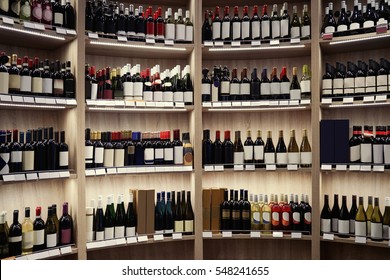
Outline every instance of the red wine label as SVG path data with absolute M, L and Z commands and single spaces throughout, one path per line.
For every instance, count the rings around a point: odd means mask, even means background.
M 96 241 L 100 241 L 104 240 L 104 231 L 97 231 L 96 234 Z
M 349 222 L 349 227 L 350 233 L 354 234 L 355 232 L 355 221 L 354 219 L 350 219 Z
M 263 21 L 261 25 L 261 36 L 263 39 L 270 36 L 270 22 L 268 21 Z
M 280 224 L 280 220 L 279 213 L 277 212 L 273 212 L 272 215 L 272 225 L 274 226 L 278 226 Z
M 149 35 L 148 37 L 149 37 L 151 36 L 150 35 L 154 36 L 154 22 L 147 22 L 146 27 L 146 34 Z
M 306 212 L 305 214 L 304 212 L 304 223 L 308 225 L 312 224 L 311 223 L 311 214 L 310 212 Z
M 185 33 L 185 41 L 190 42 L 194 41 L 193 40 L 193 26 L 186 26 Z
M 21 76 L 20 81 L 20 90 L 23 92 L 31 92 L 32 79 L 31 76 Z
M 287 153 L 276 153 L 276 163 L 279 164 L 287 164 Z
M 50 78 L 43 78 L 42 91 L 43 93 L 48 95 L 52 95 L 53 91 L 53 80 Z
M 16 90 L 20 90 L 20 76 L 18 75 L 9 75 L 9 87 L 10 91 Z
M 208 97 L 211 93 L 211 88 L 210 84 L 206 83 L 207 84 L 202 84 L 202 95 L 208 95 Z
M 69 158 L 68 160 L 69 155 L 68 151 L 60 151 L 59 156 L 59 166 L 62 167 L 67 167 L 69 164 Z
M 193 91 L 184 91 L 184 102 L 189 104 L 193 104 Z
M 135 227 L 126 227 L 126 237 L 131 237 L 135 236 L 136 232 L 135 231 Z
M 250 22 L 248 21 L 243 21 L 241 25 L 241 38 L 244 39 L 248 39 L 250 36 Z
M 232 219 L 235 220 L 239 220 L 240 218 L 240 211 L 238 210 L 232 210 Z
M 161 36 L 164 37 L 164 32 L 165 34 L 164 29 L 164 24 L 162 23 L 157 23 L 157 36 Z
M 371 163 L 372 161 L 372 144 L 367 144 L 363 143 L 360 145 L 361 149 L 361 162 L 364 163 Z
M 103 99 L 113 99 L 113 91 L 110 89 L 105 89 L 103 93 Z
M 102 147 L 99 147 L 95 148 L 95 157 L 94 162 L 97 164 L 101 164 L 103 163 L 104 155 L 104 148 Z
M 289 28 L 289 20 L 287 19 L 282 19 L 281 22 L 281 37 L 283 37 L 288 36 Z
M 350 30 L 353 30 L 360 29 L 360 24 L 355 22 L 356 23 L 351 23 L 350 26 Z
M 383 158 L 384 154 L 383 152 L 384 148 L 384 145 L 382 144 L 374 144 L 373 147 L 373 163 L 376 164 L 383 164 L 384 160 Z
M 42 8 L 40 4 L 39 6 L 35 6 L 33 9 L 32 15 L 35 19 L 40 20 L 42 19 Z
M 19 236 L 9 237 L 8 240 L 9 243 L 13 243 L 22 242 L 22 235 Z
M 22 151 L 12 151 L 11 154 L 11 163 L 21 163 L 22 161 Z
M 154 158 L 157 159 L 163 159 L 164 157 L 164 149 L 162 148 L 156 148 L 155 151 Z
M 123 167 L 124 165 L 124 159 L 125 153 L 124 149 L 115 149 L 114 156 L 115 161 L 114 166 L 117 167 Z
M 133 83 L 131 82 L 124 82 L 123 84 L 124 92 L 124 96 L 128 98 L 132 98 L 134 94 L 133 91 Z M 92 97 L 91 98 L 92 100 Z
M 241 37 L 241 22 L 233 22 L 232 27 L 233 28 L 232 33 L 232 39 L 235 40 L 240 39 Z
M 61 232 L 61 244 L 69 244 L 71 241 L 71 229 L 62 229 Z
M 52 10 L 51 10 L 50 6 L 46 6 L 46 9 L 43 10 L 43 16 L 42 14 L 43 20 L 45 20 L 47 22 L 51 22 L 53 18 Z
M 275 164 L 275 154 L 273 153 L 264 153 L 264 160 L 265 164 Z
M 300 156 L 299 152 L 289 152 L 288 155 L 288 164 L 299 164 L 300 160 Z
M 321 232 L 331 232 L 331 219 L 321 219 L 320 224 L 321 222 Z
M 365 22 L 364 20 L 363 28 L 365 28 L 374 27 L 375 25 L 374 21 L 370 20 L 366 20 Z
M 1 72 L 0 75 L 0 94 L 8 94 L 9 84 L 10 82 L 9 75 L 10 74 Z
M 252 39 L 259 39 L 260 37 L 260 21 L 253 21 L 251 25 L 252 29 Z
M 250 146 L 244 146 L 244 160 L 253 160 L 253 154 L 254 156 L 253 147 L 252 145 Z
M 54 16 L 54 24 L 63 25 L 63 14 L 61 13 L 55 13 Z
M 222 25 L 222 39 L 230 38 L 230 22 L 223 22 Z
M 145 164 L 153 164 L 154 162 L 154 149 L 152 148 L 145 148 L 144 153 L 144 158 Z
M 326 34 L 330 33 L 334 33 L 335 31 L 335 27 L 333 26 L 328 26 L 325 28 L 325 32 Z
M 63 80 L 58 79 L 54 79 L 54 95 L 61 96 L 63 95 L 64 91 L 64 84 Z
M 33 77 L 32 80 L 32 93 L 42 93 L 43 91 L 43 79 L 39 77 Z
M 221 22 L 213 22 L 212 25 L 213 40 L 218 39 L 222 38 L 221 37 Z
M 183 157 L 183 146 L 175 146 L 174 149 L 174 164 L 178 165 L 182 165 L 183 163 L 184 158 Z
M 222 212 L 222 219 L 228 219 L 226 220 L 230 219 L 230 210 L 228 209 L 223 209 Z
M 242 213 L 242 219 L 249 220 L 250 216 L 250 212 L 247 210 L 243 210 Z

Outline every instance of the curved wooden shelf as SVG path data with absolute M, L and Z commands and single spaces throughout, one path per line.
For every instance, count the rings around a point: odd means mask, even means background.
M 226 169 L 224 165 L 208 165 L 204 166 L 203 170 L 203 174 L 219 172 L 226 173 L 233 173 L 240 172 L 238 173 L 257 172 L 274 172 L 281 173 L 279 172 L 300 173 L 309 173 L 311 172 L 311 168 L 302 168 L 295 164 L 289 165 L 285 168 L 278 168 L 275 164 L 271 165 L 266 165 L 262 164 L 260 168 L 255 168 L 255 164 L 245 164 L 243 165 L 236 165 L 232 168 L 227 168 Z
M 294 232 L 292 231 L 287 234 L 285 233 L 281 236 L 276 236 L 282 232 L 264 233 L 261 231 L 251 231 L 251 233 L 245 234 L 240 233 L 238 234 L 232 234 L 232 236 L 225 236 L 224 233 L 218 232 L 203 232 L 203 239 L 213 239 L 222 240 L 220 239 L 227 240 L 231 239 L 238 240 L 251 240 L 255 241 L 262 240 L 282 240 L 311 241 L 312 236 L 307 234 L 302 234 L 302 232 Z M 210 238 L 210 233 L 212 235 Z
M 366 239 L 365 243 L 361 243 L 357 242 L 354 236 L 349 237 L 347 238 L 343 238 L 336 236 L 334 236 L 334 240 L 324 239 L 325 238 L 321 237 L 321 242 L 341 243 L 346 244 L 354 244 L 358 246 L 363 246 L 378 247 L 390 249 L 390 244 L 389 240 L 377 241 L 373 241 L 370 239 Z
M 4 94 L 0 94 L 0 107 L 3 109 L 7 109 L 14 110 L 15 108 L 29 110 L 59 110 L 73 108 L 77 107 L 77 101 L 73 98 L 58 98 L 52 97 L 20 95 Z
M 13 259 L 22 260 L 33 260 L 54 259 L 58 259 L 64 256 L 74 255 L 78 253 L 78 249 L 76 248 L 74 244 L 70 245 L 63 246 L 57 247 L 56 247 L 52 249 L 48 249 L 24 255 L 14 257 Z
M 52 171 L 46 170 L 48 171 L 41 171 L 27 172 L 15 173 L 3 174 L 1 179 L 0 184 L 8 184 L 17 183 L 30 182 L 39 181 L 46 180 L 44 181 L 51 180 L 77 179 L 77 176 L 73 170 L 58 170 Z
M 385 169 L 385 165 L 383 164 L 353 164 L 347 163 L 343 164 L 337 163 L 339 164 L 322 164 L 321 167 L 321 172 L 326 172 L 324 173 L 332 172 L 330 173 L 337 172 L 353 172 L 372 173 L 390 173 L 390 169 Z
M 321 108 L 325 109 L 352 108 L 357 108 L 380 107 L 386 107 L 390 105 L 390 98 L 389 100 L 390 93 L 380 93 L 376 94 L 372 94 L 355 96 L 341 97 L 322 97 L 321 104 Z
M 286 111 L 311 110 L 311 100 L 267 100 L 263 101 L 235 101 L 213 102 L 203 102 L 202 112 L 248 112 L 277 111 Z
M 129 166 L 123 167 L 101 168 L 94 168 L 85 170 L 85 176 L 88 177 L 102 176 L 123 175 L 151 174 L 172 173 L 189 173 L 193 172 L 192 166 L 179 166 L 169 165 L 153 166 L 143 166 Z

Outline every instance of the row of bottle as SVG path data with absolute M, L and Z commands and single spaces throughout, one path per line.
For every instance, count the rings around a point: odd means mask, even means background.
M 0 6 L 0 14 L 23 20 L 31 20 L 31 21 L 59 27 L 64 27 L 70 29 L 75 29 L 75 10 L 71 4 L 71 0 L 11 0 L 7 1 L 3 0 Z
M 267 68 L 264 68 L 261 74 L 261 79 L 258 77 L 257 68 L 254 68 L 250 79 L 247 77 L 248 73 L 248 69 L 244 67 L 241 73 L 241 78 L 239 80 L 237 68 L 233 68 L 230 79 L 230 70 L 226 67 L 218 66 L 214 66 L 213 71 L 209 79 L 209 69 L 203 68 L 202 89 L 202 102 L 210 102 L 236 100 L 262 100 L 289 99 L 294 100 L 307 99 L 311 99 L 311 85 L 308 65 L 304 65 L 302 69 L 303 74 L 299 82 L 297 72 L 297 68 L 293 66 L 293 76 L 291 82 L 287 75 L 287 68 L 283 66 L 279 79 L 277 68 L 274 66 L 269 79 L 267 75 Z
M 88 127 L 85 134 L 85 144 L 86 154 L 85 158 L 86 168 L 109 167 L 119 167 L 137 165 L 165 165 L 163 164 L 193 166 L 193 149 L 190 140 L 190 134 L 187 132 L 182 134 L 182 142 L 180 139 L 180 130 L 176 128 L 173 132 L 173 141 L 171 141 L 171 131 L 147 132 L 143 133 L 130 131 L 110 132 L 91 131 Z
M 385 164 L 385 168 L 390 168 L 390 126 L 375 126 L 375 135 L 373 131 L 373 126 L 365 125 L 364 127 L 364 131 L 362 131 L 362 126 L 353 126 L 353 134 L 349 141 L 350 153 L 350 163 L 362 163 Z
M 154 12 L 152 6 L 148 6 L 145 13 L 142 5 L 135 9 L 133 3 L 126 7 L 124 3 L 119 3 L 111 1 L 109 4 L 102 1 L 90 0 L 87 3 L 85 16 L 87 32 L 94 32 L 111 36 L 127 36 L 130 40 L 145 41 L 145 39 L 155 39 L 156 41 L 171 40 L 178 42 L 193 42 L 193 35 L 194 33 L 193 24 L 190 18 L 190 11 L 186 10 L 184 19 L 183 10 L 181 7 L 173 14 L 172 8 L 167 8 L 164 19 L 161 6 Z
M 326 63 L 326 72 L 323 77 L 322 84 L 322 97 L 362 95 L 376 93 L 386 93 L 390 91 L 390 63 L 386 58 L 381 58 L 379 63 L 371 58 L 368 62 L 368 65 L 364 62 L 360 60 L 356 64 L 350 61 L 347 62 L 347 68 L 344 63 L 337 62 L 335 67 L 328 63 Z
M 372 32 L 376 32 L 376 26 L 383 25 L 388 29 L 388 23 L 390 19 L 390 10 L 388 0 L 381 0 L 379 3 L 374 0 L 367 0 L 367 5 L 363 5 L 358 0 L 354 0 L 354 5 L 353 12 L 348 11 L 346 1 L 341 1 L 341 10 L 334 13 L 333 10 L 334 5 L 331 1 L 325 9 L 325 14 L 322 27 L 322 33 L 335 33 L 334 36 L 346 36 Z M 339 19 L 336 21 L 335 16 Z
M 5 258 L 11 256 L 17 256 L 30 253 L 65 245 L 73 243 L 73 220 L 69 213 L 69 206 L 67 202 L 64 202 L 62 209 L 62 216 L 58 220 L 57 212 L 57 208 L 56 204 L 49 206 L 46 221 L 42 220 L 42 210 L 41 206 L 36 206 L 36 213 L 34 221 L 31 220 L 30 215 L 30 207 L 25 207 L 25 212 L 24 219 L 22 223 L 19 222 L 19 210 L 13 210 L 13 223 L 8 227 L 7 218 L 7 212 L 3 211 L 0 215 L 0 258 Z
M 23 60 L 16 55 L 18 54 L 12 54 L 12 58 L 1 52 L 0 55 L 0 94 L 22 94 L 26 95 L 58 97 L 75 98 L 75 78 L 71 70 L 71 62 L 62 63 L 58 60 L 50 63 L 48 59 L 41 61 L 36 56 L 33 60 L 27 56 L 23 56 Z
M 90 68 L 88 64 L 85 66 L 86 78 L 85 90 L 86 94 L 86 99 L 116 99 L 153 101 L 156 102 L 183 102 L 187 105 L 193 105 L 193 86 L 190 74 L 190 65 L 186 65 L 182 71 L 179 64 L 172 69 L 167 69 L 160 74 L 160 65 L 142 70 L 140 64 L 136 64 L 132 68 L 130 63 L 122 67 L 113 68 L 107 67 L 97 71 L 95 66 L 91 66 Z
M 364 198 L 360 196 L 357 204 L 357 195 L 352 195 L 352 205 L 349 211 L 347 205 L 347 196 L 343 195 L 341 209 L 339 205 L 339 195 L 334 193 L 334 200 L 332 209 L 329 207 L 329 195 L 324 195 L 324 204 L 321 213 L 321 233 L 328 233 L 332 232 L 340 235 L 340 237 L 347 237 L 350 235 L 368 237 L 375 241 L 379 241 L 390 238 L 389 232 L 390 220 L 390 197 L 385 197 L 385 209 L 383 216 L 379 206 L 379 197 L 374 197 L 374 207 L 373 204 L 373 196 L 368 196 L 368 204 L 366 210 L 364 208 Z
M 293 14 L 291 20 L 288 11 L 288 5 L 285 1 L 279 15 L 278 5 L 274 3 L 271 17 L 268 14 L 268 6 L 263 4 L 261 18 L 258 13 L 258 6 L 254 4 L 252 18 L 250 18 L 248 5 L 243 7 L 242 18 L 239 17 L 239 10 L 238 6 L 234 6 L 234 16 L 230 18 L 229 10 L 229 6 L 225 6 L 223 17 L 220 17 L 220 6 L 216 6 L 214 15 L 212 11 L 206 10 L 202 31 L 202 41 L 222 41 L 256 40 L 285 39 L 296 38 L 309 39 L 311 33 L 310 29 L 311 21 L 308 11 L 308 4 L 303 6 L 302 18 L 298 17 L 297 5 L 293 5 Z M 211 23 L 209 18 L 212 18 Z
M 53 127 L 48 128 L 41 128 L 33 130 L 27 130 L 25 133 L 16 129 L 12 130 L 0 130 L 0 174 L 3 175 L 11 173 L 20 172 L 51 170 L 68 169 L 69 167 L 69 148 L 65 141 L 65 131 L 53 131 Z M 26 135 L 26 142 L 24 139 Z
M 279 130 L 279 137 L 276 148 L 273 143 L 271 130 L 267 132 L 267 139 L 265 145 L 262 139 L 260 130 L 257 131 L 257 137 L 255 141 L 252 140 L 250 130 L 247 131 L 247 138 L 243 144 L 240 131 L 235 131 L 235 137 L 234 144 L 230 139 L 230 130 L 224 132 L 224 143 L 220 139 L 220 131 L 217 129 L 214 143 L 210 138 L 210 130 L 204 130 L 203 135 L 202 147 L 203 155 L 203 165 L 212 164 L 224 164 L 226 168 L 231 168 L 235 165 L 254 164 L 258 167 L 264 167 L 268 164 L 276 164 L 277 167 L 287 167 L 287 164 L 296 164 L 302 167 L 311 167 L 312 161 L 311 147 L 307 135 L 307 131 L 303 130 L 301 145 L 299 149 L 295 137 L 295 130 L 290 130 L 290 140 L 287 148 L 284 139 L 283 130 Z
M 249 233 L 250 230 L 261 230 L 266 231 L 270 230 L 299 231 L 311 232 L 311 207 L 308 200 L 308 195 L 302 195 L 300 204 L 298 201 L 298 195 L 295 195 L 295 201 L 293 193 L 290 196 L 290 202 L 288 202 L 288 196 L 281 194 L 278 200 L 278 195 L 271 194 L 269 203 L 268 200 L 268 195 L 264 195 L 250 194 L 248 201 L 248 190 L 240 189 L 240 199 L 238 196 L 239 191 L 230 189 L 230 201 L 228 198 L 229 190 L 224 190 L 224 200 L 221 205 L 221 216 L 220 220 L 221 226 L 221 230 L 231 230 L 235 233 Z

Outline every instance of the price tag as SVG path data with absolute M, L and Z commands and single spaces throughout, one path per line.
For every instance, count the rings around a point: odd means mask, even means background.
M 183 102 L 175 102 L 175 107 L 178 108 L 185 108 L 185 103 Z
M 103 104 L 104 105 L 108 107 L 115 106 L 115 101 L 113 100 L 106 100 L 102 102 Z
M 52 98 L 47 98 L 46 100 L 46 104 L 51 105 L 55 105 L 56 103 L 56 99 Z
M 321 103 L 324 104 L 332 104 L 332 98 L 322 98 Z
M 164 239 L 164 238 L 163 234 L 155 234 L 154 237 L 154 241 L 163 241 Z
M 323 234 L 323 239 L 326 240 L 334 240 L 334 234 L 326 233 Z
M 234 171 L 243 171 L 244 170 L 244 166 L 242 165 L 234 165 Z
M 117 40 L 120 42 L 127 42 L 127 37 L 123 36 L 117 36 Z
M 241 102 L 239 102 L 235 101 L 231 103 L 232 105 L 232 107 L 241 107 Z
M 279 101 L 269 101 L 269 106 L 278 106 L 279 105 Z
M 388 25 L 386 24 L 380 24 L 376 26 L 376 33 L 379 34 L 387 33 Z
M 202 235 L 203 238 L 212 238 L 212 232 L 203 232 Z
M 212 105 L 214 108 L 222 107 L 222 103 L 220 102 L 213 102 Z
M 256 41 L 251 41 L 251 45 L 252 47 L 256 47 L 261 46 L 261 41 L 259 40 L 254 40 Z
M 48 172 L 41 172 L 43 173 L 38 173 L 39 179 L 49 179 L 51 178 L 51 174 Z
M 353 104 L 354 100 L 353 97 L 344 97 L 343 100 L 343 104 Z
M 127 240 L 127 244 L 133 244 L 137 243 L 137 238 L 135 237 L 128 237 Z
M 29 180 L 38 180 L 38 176 L 37 173 L 27 173 L 26 175 L 26 179 Z
M 252 165 L 245 165 L 245 170 L 250 171 L 255 171 L 255 165 L 251 164 Z
M 136 107 L 145 107 L 146 103 L 143 101 L 136 101 Z
M 224 42 L 222 41 L 216 41 L 215 43 L 214 41 L 214 46 L 217 47 L 223 47 L 224 46 Z
M 172 239 L 175 240 L 181 240 L 182 238 L 182 233 L 181 232 L 179 233 L 173 233 L 172 235 Z
M 117 172 L 116 168 L 107 168 L 106 171 L 107 176 L 108 175 L 112 175 L 117 173 Z
M 299 104 L 299 100 L 290 100 L 289 103 L 290 106 L 298 106 Z
M 67 254 L 72 253 L 72 251 L 71 246 L 68 246 L 60 248 L 61 254 L 64 255 L 62 254 Z
M 67 105 L 74 106 L 78 105 L 77 104 L 77 103 L 76 99 L 68 99 L 67 101 Z
M 326 171 L 331 171 L 332 169 L 332 165 L 324 164 L 321 165 L 321 170 Z
M 135 105 L 135 101 L 125 101 L 126 108 L 127 107 L 134 107 Z
M 349 168 L 350 171 L 360 171 L 360 167 L 361 169 L 360 165 L 350 165 Z
M 91 176 L 95 176 L 96 174 L 94 169 L 87 169 L 85 170 L 85 174 L 87 177 Z
M 204 168 L 205 173 L 206 172 L 210 172 L 214 171 L 214 166 L 212 165 L 205 165 Z
M 59 177 L 62 178 L 69 178 L 70 176 L 70 172 L 68 171 L 63 171 L 59 172 Z
M 13 97 L 12 95 L 12 101 L 14 102 L 23 103 L 23 97 L 22 96 L 18 96 L 14 95 Z
M 145 106 L 148 107 L 156 107 L 156 103 L 154 102 L 146 102 Z
M 273 237 L 276 238 L 283 238 L 283 232 L 273 232 Z
M 15 175 L 3 175 L 3 181 L 6 182 L 11 182 L 15 181 Z
M 56 104 L 59 105 L 67 105 L 67 100 L 63 98 L 56 98 L 55 101 Z M 90 101 L 89 104 L 87 100 L 87 105 L 96 105 L 96 101 L 94 101 L 88 100 Z
M 61 254 L 59 249 L 53 249 L 48 251 L 49 257 L 53 257 L 61 255 Z
M 117 168 L 117 174 L 126 174 L 127 172 L 127 168 L 123 167 L 119 167 L 121 168 Z
M 242 101 L 241 104 L 243 107 L 247 107 L 252 106 L 252 102 L 248 101 Z
M 288 106 L 289 105 L 289 101 L 287 100 L 281 100 L 279 103 L 280 106 Z
M 24 103 L 28 103 L 32 104 L 36 102 L 35 101 L 34 97 L 23 97 L 23 99 Z
M 362 165 L 360 169 L 360 171 L 365 172 L 370 172 L 371 170 L 371 165 Z
M 212 106 L 211 102 L 203 102 L 202 104 L 204 108 L 211 108 Z
M 125 102 L 122 100 L 115 100 L 114 102 L 116 107 L 124 107 L 125 106 Z
M 339 171 L 346 171 L 347 169 L 347 165 L 336 165 L 336 170 Z
M 182 171 L 187 172 L 192 172 L 192 166 L 183 166 L 182 169 Z
M 270 46 L 276 46 L 280 45 L 280 41 L 278 40 L 270 40 Z
M 375 100 L 375 96 L 364 96 L 363 99 L 364 104 L 365 103 L 374 102 Z
M 1 101 L 4 102 L 12 102 L 12 96 L 10 95 L 1 95 Z
M 116 245 L 125 245 L 126 243 L 126 239 L 124 238 L 120 238 L 115 240 L 116 241 Z
M 25 28 L 35 29 L 35 24 L 31 22 L 27 21 L 25 21 L 24 20 L 23 25 Z
M 355 243 L 366 244 L 366 237 L 356 236 L 355 239 Z
M 148 240 L 148 236 L 144 235 L 145 236 L 138 236 L 138 242 L 147 242 Z
M 376 172 L 384 172 L 384 168 L 385 170 L 384 166 L 380 166 L 374 165 L 373 167 L 373 171 Z
M 3 23 L 11 25 L 14 25 L 14 20 L 12 18 L 4 17 L 3 15 L 2 19 Z
M 26 179 L 25 174 L 15 174 L 15 181 L 25 181 Z
M 97 33 L 88 33 L 88 37 L 91 39 L 98 39 L 99 38 Z
M 241 46 L 241 42 L 239 41 L 232 41 L 231 43 L 231 47 L 240 47 Z
M 163 102 L 163 106 L 167 108 L 171 108 L 174 107 L 174 102 Z
M 222 233 L 222 237 L 225 238 L 231 238 L 232 236 L 232 232 L 230 231 L 223 231 Z
M 145 42 L 147 43 L 145 44 L 155 44 L 155 39 L 150 38 L 146 38 Z
M 301 239 L 302 237 L 302 233 L 300 232 L 292 232 L 291 234 L 291 238 L 296 239 Z
M 204 46 L 209 47 L 213 47 L 214 45 L 212 41 L 205 41 L 204 44 Z
M 385 95 L 378 95 L 377 97 L 376 95 L 375 101 L 378 102 L 385 102 L 387 100 L 387 96 Z
M 333 33 L 325 33 L 322 35 L 322 39 L 325 40 L 332 40 L 333 38 Z
M 56 30 L 57 34 L 67 35 L 65 34 L 67 34 L 65 29 L 61 28 L 58 28 L 57 26 Z
M 155 172 L 165 172 L 166 171 L 165 167 L 160 166 L 156 166 L 155 168 Z
M 68 35 L 77 35 L 76 31 L 75 30 L 71 30 L 67 29 L 66 31 Z
M 256 231 L 251 231 L 250 233 L 250 237 L 253 238 L 260 238 L 261 237 L 261 233 Z
M 269 105 L 269 100 L 268 102 L 260 101 L 253 101 L 255 102 L 250 102 L 250 106 L 253 107 L 264 106 Z
M 275 171 L 276 169 L 276 165 L 274 164 L 267 164 L 266 166 L 266 170 L 269 171 Z
M 300 44 L 301 40 L 300 42 L 300 38 L 291 38 L 290 44 Z
M 302 100 L 301 101 L 301 105 L 310 105 L 311 104 L 311 100 L 309 99 L 304 99 Z
M 222 165 L 215 165 L 214 167 L 214 171 L 219 171 L 220 172 L 224 171 L 224 166 Z
M 106 175 L 106 170 L 103 168 L 99 169 L 95 169 L 97 170 L 95 172 L 96 176 Z
M 35 25 L 35 29 L 43 31 L 45 31 L 45 26 L 42 24 L 33 24 Z
M 165 39 L 164 44 L 168 46 L 173 46 L 174 45 L 174 41 L 172 40 L 166 40 Z
M 52 179 L 60 178 L 60 172 L 50 172 L 49 174 L 49 178 Z
M 19 256 L 21 257 L 16 257 L 15 260 L 28 260 L 28 256 Z
M 287 166 L 287 170 L 291 171 L 295 171 L 298 170 L 298 165 L 296 164 L 288 164 Z

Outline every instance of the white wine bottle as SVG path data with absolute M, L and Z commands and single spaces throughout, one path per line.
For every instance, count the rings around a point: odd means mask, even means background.
M 296 141 L 295 134 L 295 130 L 291 130 L 290 133 L 290 139 L 288 147 L 288 164 L 297 164 L 297 166 L 300 162 L 300 158 L 299 149 Z
M 359 203 L 358 210 L 356 214 L 355 221 L 355 235 L 357 236 L 361 236 L 366 237 L 367 235 L 367 218 L 366 213 L 364 209 L 363 197 L 359 197 Z
M 375 197 L 374 202 L 374 210 L 371 219 L 371 239 L 374 241 L 382 241 L 382 227 L 383 219 L 379 206 L 379 198 L 377 197 Z
M 301 144 L 300 149 L 300 167 L 304 167 L 309 168 L 312 166 L 312 153 L 310 144 L 308 138 L 306 129 L 303 130 L 303 135 Z
M 383 238 L 390 238 L 389 228 L 390 222 L 390 197 L 385 197 L 385 209 L 383 217 L 383 229 L 382 234 Z
M 372 196 L 368 196 L 368 205 L 366 210 L 367 226 L 367 236 L 371 236 L 371 220 L 373 212 L 373 198 Z

